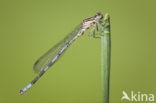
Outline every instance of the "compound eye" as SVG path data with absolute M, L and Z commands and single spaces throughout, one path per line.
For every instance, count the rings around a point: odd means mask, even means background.
M 103 17 L 103 15 L 101 13 L 97 13 L 96 16 L 97 18 L 98 16 L 101 20 Z
M 96 13 L 96 16 L 101 16 L 101 13 Z

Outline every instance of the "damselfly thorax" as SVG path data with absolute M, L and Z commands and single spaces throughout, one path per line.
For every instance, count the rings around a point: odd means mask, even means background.
M 93 31 L 94 33 L 96 27 L 98 31 L 99 26 L 98 28 L 98 26 L 100 22 L 100 21 L 103 17 L 104 16 L 100 13 L 97 13 L 95 16 L 88 18 L 84 20 L 83 19 L 82 25 L 82 29 L 80 33 L 77 35 L 80 36 L 84 33 L 84 30 L 85 32 L 87 28 L 88 30 L 92 25 L 93 27 L 90 32 L 88 36 L 90 36 Z M 94 38 L 94 35 L 93 36 Z

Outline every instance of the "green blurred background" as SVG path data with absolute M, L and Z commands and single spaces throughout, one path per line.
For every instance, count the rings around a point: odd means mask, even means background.
M 100 39 L 96 39 L 87 36 L 88 32 L 73 43 L 66 52 L 60 59 L 30 90 L 23 95 L 19 95 L 19 90 L 25 86 L 36 76 L 33 72 L 32 68 L 34 63 L 38 58 L 70 32 L 84 19 L 93 16 L 96 12 L 109 13 L 111 17 L 111 37 L 112 42 L 111 69 L 110 92 L 110 103 L 121 103 L 122 91 L 126 90 L 129 94 L 132 89 L 134 92 L 149 93 L 156 94 L 156 84 L 155 80 L 156 76 L 156 36 L 155 32 L 156 20 L 155 6 L 156 2 L 155 0 L 0 0 L 0 74 L 0 103 L 35 103 L 33 102 L 42 103 L 102 103 L 100 73 L 100 57 L 101 53 L 100 48 Z

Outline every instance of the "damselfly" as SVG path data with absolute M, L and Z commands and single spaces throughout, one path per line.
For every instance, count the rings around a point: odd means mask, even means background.
M 96 26 L 98 31 L 98 25 L 100 22 L 100 21 L 103 17 L 101 13 L 97 13 L 96 15 L 90 18 L 88 18 L 84 20 L 83 21 L 79 26 L 75 28 L 75 30 L 66 36 L 63 40 L 58 43 L 51 49 L 37 60 L 33 67 L 34 71 L 39 73 L 37 77 L 33 80 L 32 81 L 32 82 L 25 87 L 26 88 L 21 89 L 19 93 L 22 94 L 27 91 L 31 86 L 32 88 L 32 84 L 33 86 L 49 68 L 50 67 L 51 67 L 64 51 L 72 44 L 74 40 L 81 36 L 88 28 L 89 30 L 89 27 L 93 26 L 93 29 L 90 30 L 93 31 Z

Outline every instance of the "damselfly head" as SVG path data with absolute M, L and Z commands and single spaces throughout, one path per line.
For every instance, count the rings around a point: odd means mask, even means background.
M 96 13 L 95 18 L 98 19 L 98 20 L 103 18 L 103 15 L 100 13 Z

